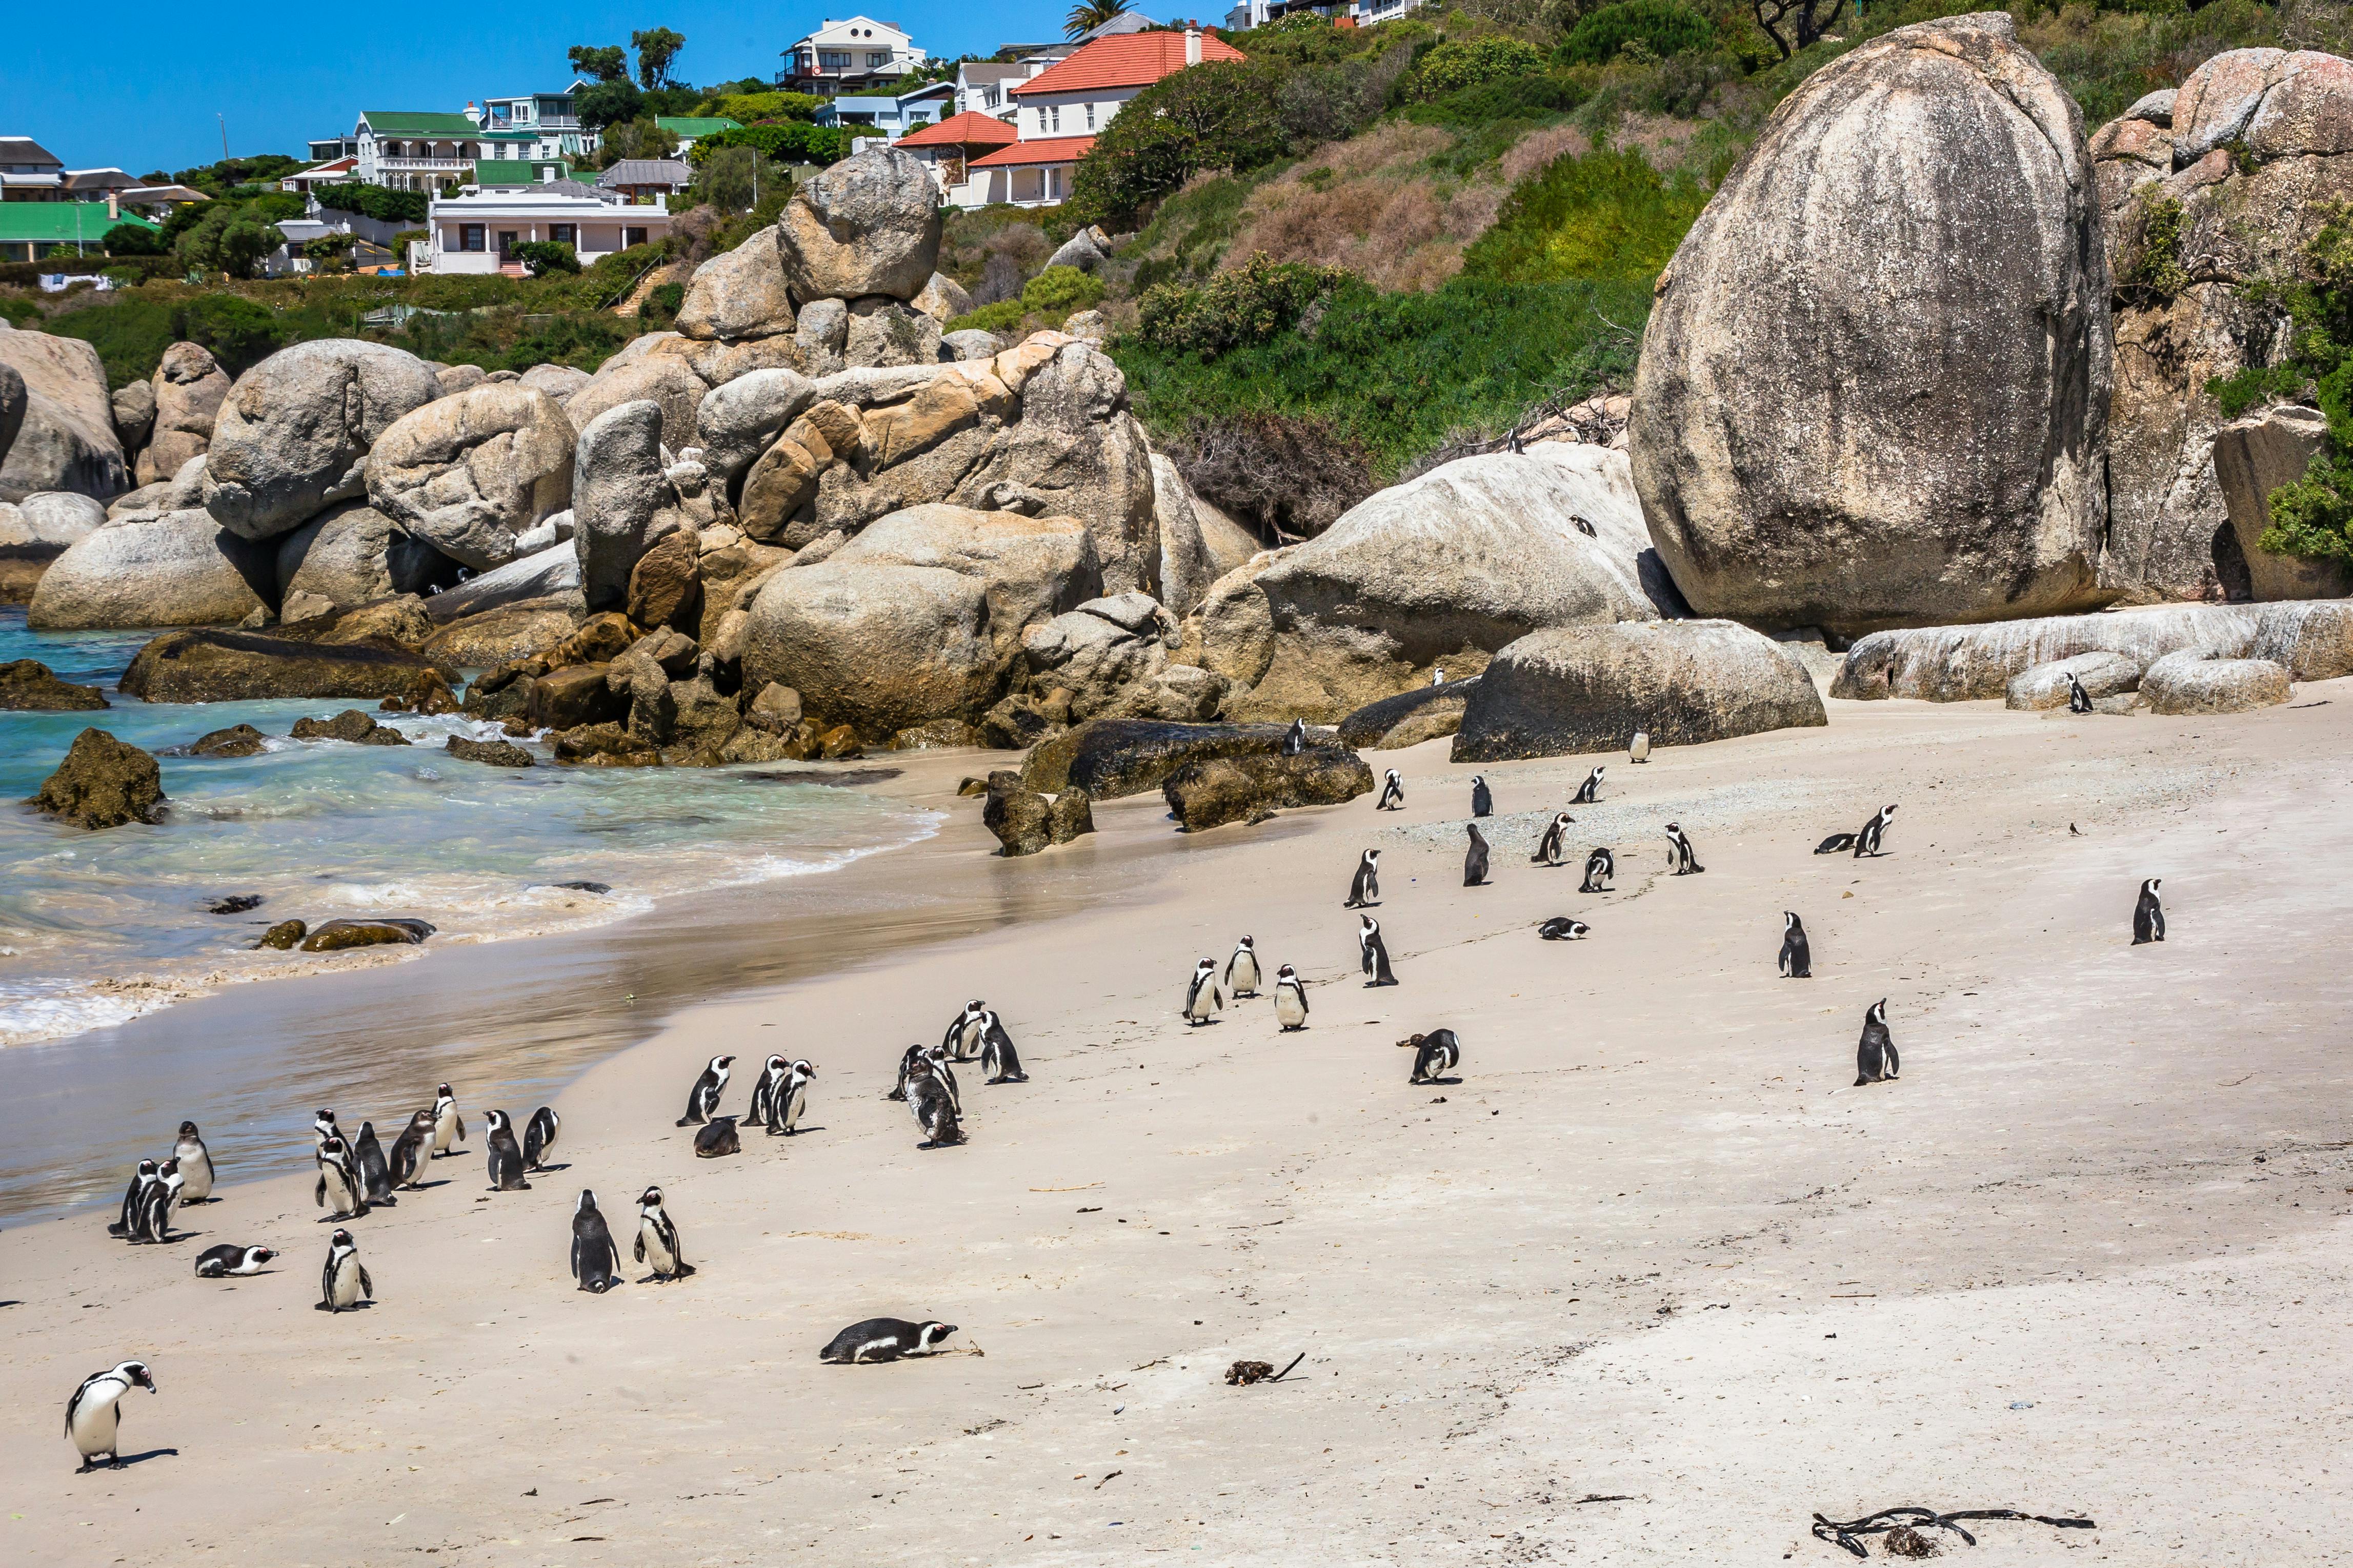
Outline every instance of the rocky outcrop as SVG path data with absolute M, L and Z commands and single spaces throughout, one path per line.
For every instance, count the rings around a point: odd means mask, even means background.
M 160 821 L 165 798 L 161 784 L 160 767 L 153 755 L 101 730 L 89 727 L 76 738 L 60 765 L 25 804 L 37 811 L 90 830 Z
M 1025 786 L 1049 795 L 1077 786 L 1097 800 L 1120 798 L 1148 792 L 1187 763 L 1218 759 L 1278 755 L 1288 732 L 1288 725 L 1192 724 L 1127 719 L 1104 719 L 1088 721 L 1035 747 L 1024 760 L 1021 774 Z M 1335 747 L 1329 731 L 1309 731 L 1308 749 Z
M 1470 697 L 1478 688 L 1480 677 L 1422 687 L 1370 703 L 1340 720 L 1336 733 L 1342 745 L 1363 749 L 1389 750 L 1407 747 L 1458 732 Z
M 376 440 L 364 464 L 368 495 L 376 509 L 446 556 L 477 572 L 493 569 L 517 557 L 517 537 L 547 517 L 571 508 L 576 434 L 565 410 L 542 391 L 512 382 L 486 383 L 426 405 L 393 423 Z
M 1455 762 L 1485 762 L 1622 749 L 1636 731 L 1648 731 L 1653 747 L 1694 744 L 1787 728 L 1826 725 L 1824 705 L 1801 661 L 1779 643 L 1731 621 L 1696 620 L 1558 628 L 1537 632 L 1507 647 L 1491 662 L 1469 702 L 1450 755 Z
M 2059 617 L 1998 625 L 1921 628 L 1877 634 L 1861 640 L 1849 651 L 1831 694 L 1836 698 L 1870 700 L 1892 697 L 1939 701 L 1979 700 L 2003 696 L 2009 679 L 2030 668 L 2098 650 L 2124 654 L 2146 668 L 2166 655 L 2186 651 L 2205 658 L 2266 660 L 2282 665 L 2295 681 L 2326 680 L 2353 673 L 2353 600 L 2303 600 L 2255 605 L 2181 605 L 2141 607 L 2096 616 Z
M 28 603 L 47 565 L 69 548 L 91 535 L 106 521 L 104 509 L 91 498 L 75 492 L 46 491 L 28 495 L 17 503 L 0 502 L 0 603 Z
M 1041 510 L 1082 520 L 1092 537 L 1107 592 L 1152 591 L 1157 585 L 1160 549 L 1155 521 L 1156 501 L 1148 446 L 1129 408 L 1125 378 L 1115 363 L 1093 347 L 1066 339 L 1047 342 L 1036 338 L 990 363 L 994 378 L 1020 399 L 1020 415 L 956 487 L 963 504 L 981 503 L 995 486 L 1014 485 L 1036 497 Z M 1035 358 L 1034 367 L 1020 374 L 1019 362 Z
M 664 478 L 661 407 L 652 402 L 627 402 L 598 416 L 583 428 L 578 438 L 575 481 L 575 546 L 580 563 L 581 584 L 590 610 L 617 608 L 626 601 L 631 571 L 652 541 L 657 517 L 676 500 Z
M 575 540 L 555 544 L 434 595 L 427 602 L 433 619 L 445 624 L 506 605 L 545 599 L 558 599 L 575 604 L 586 613 L 581 557 Z
M 679 332 L 692 339 L 731 341 L 793 332 L 797 324 L 794 300 L 787 282 L 777 226 L 755 231 L 733 249 L 719 254 L 697 268 L 687 287 L 676 323 Z
M 1198 500 L 1171 458 L 1155 452 L 1149 455 L 1154 488 L 1155 525 L 1161 551 L 1157 574 L 1163 604 L 1180 620 L 1200 605 L 1212 585 L 1230 566 L 1223 566 L 1206 534 Z
M 58 555 L 40 579 L 27 615 L 32 626 L 46 629 L 232 625 L 268 606 L 277 592 L 275 552 L 227 531 L 206 510 L 192 510 L 169 513 L 146 521 L 121 521 L 93 531 Z
M 1000 854 L 1009 858 L 1035 854 L 1050 846 L 1066 843 L 1093 830 L 1090 801 L 1084 790 L 1068 789 L 1050 798 L 1022 784 L 1018 773 L 1002 769 L 988 775 L 982 821 L 1000 841 Z
M 367 700 L 397 698 L 413 700 L 424 690 L 441 686 L 452 673 L 409 651 L 374 640 L 345 644 L 311 642 L 235 630 L 188 630 L 164 633 L 137 653 L 120 682 L 124 693 L 153 702 L 201 702 L 293 698 Z
M 733 502 L 745 471 L 817 397 L 809 379 L 794 370 L 770 369 L 753 373 L 712 390 L 698 405 L 696 427 L 706 468 L 714 485 Z
M 457 563 L 396 525 L 388 515 L 361 500 L 337 504 L 276 542 L 276 571 L 282 601 L 307 595 L 343 609 L 395 595 L 427 595 L 457 580 Z
M 16 492 L 69 490 L 103 500 L 129 488 L 130 472 L 112 419 L 112 402 L 97 350 L 87 341 L 0 326 L 0 364 L 13 368 L 25 388 L 14 437 L 0 457 L 0 486 Z M 0 426 L 5 426 L 11 398 L 0 388 Z
M 2317 409 L 2284 405 L 2220 426 L 2211 436 L 2211 468 L 2232 532 L 2244 563 L 2251 596 L 2257 601 L 2344 597 L 2353 591 L 2353 572 L 2339 559 L 2297 557 L 2264 550 L 2260 541 L 2271 523 L 2269 498 L 2275 489 L 2300 479 L 2327 440 L 2327 421 Z
M 220 410 L 232 386 L 231 380 L 207 350 L 192 342 L 175 342 L 166 349 L 150 382 L 155 409 L 152 435 L 136 460 L 136 482 L 143 485 L 171 479 L 192 458 L 206 455 Z
M 666 352 L 673 342 L 685 346 L 675 333 L 649 333 L 638 339 L 602 365 L 589 382 L 575 391 L 564 405 L 573 426 L 583 433 L 601 416 L 629 402 L 651 401 L 661 409 L 661 442 L 675 452 L 693 443 L 697 412 L 712 385 L 683 353 Z
M 239 724 L 209 731 L 185 747 L 185 753 L 192 755 L 222 758 L 239 758 L 259 754 L 267 749 L 267 737 L 250 723 Z
M 280 350 L 238 378 L 219 410 L 206 459 L 203 505 L 226 530 L 251 541 L 269 540 L 297 528 L 332 503 L 364 494 L 364 460 L 376 439 L 402 417 L 440 395 L 434 374 L 420 359 L 399 349 L 352 340 L 320 340 Z
M 554 647 L 574 632 L 582 617 L 575 604 L 562 597 L 520 600 L 459 618 L 436 629 L 421 647 L 426 657 L 442 664 L 461 668 L 485 668 L 522 659 Z
M 1076 721 L 1105 715 L 1127 717 L 1182 717 L 1157 712 L 1156 682 L 1166 668 L 1176 626 L 1165 609 L 1145 594 L 1132 593 L 1087 602 L 1068 612 L 1031 626 L 1023 633 L 1022 646 L 1032 690 L 1060 689 L 1069 693 L 1068 720 Z
M 1279 809 L 1340 804 L 1371 791 L 1374 780 L 1370 767 L 1353 752 L 1338 747 L 1314 747 L 1291 756 L 1263 754 L 1218 758 L 1185 763 L 1162 783 L 1163 795 L 1182 830 L 1196 831 L 1236 821 L 1256 821 Z
M 2104 468 L 2111 361 L 2108 266 L 2078 109 L 2054 79 L 2017 42 L 2007 14 L 1988 12 L 1905 26 L 1868 41 L 1814 73 L 1776 109 L 1759 140 L 1723 183 L 1661 277 L 1643 342 L 1629 437 L 1634 476 L 1660 551 L 1683 595 L 1701 615 L 1735 616 L 1769 629 L 1817 625 L 1848 637 L 1894 625 L 2036 615 L 2094 606 L 2113 596 L 2094 581 L 2105 516 Z
M 969 294 L 957 281 L 943 273 L 934 272 L 923 289 L 911 301 L 914 309 L 931 317 L 944 327 L 949 322 L 970 312 L 973 308 Z
M 446 741 L 445 750 L 456 759 L 502 768 L 528 768 L 535 765 L 535 760 L 530 752 L 506 740 L 480 741 L 451 734 Z
M 552 363 L 543 363 L 522 373 L 521 378 L 522 384 L 545 393 L 560 405 L 566 405 L 571 396 L 591 379 L 590 373 L 574 367 Z
M 848 368 L 890 367 L 931 364 L 940 361 L 941 324 L 938 320 L 889 296 L 870 296 L 851 302 L 843 359 Z
M 934 274 L 943 224 L 934 184 L 923 163 L 877 140 L 796 188 L 776 228 L 785 283 L 796 301 L 827 298 L 851 300 L 866 296 L 885 295 L 902 300 L 916 299 Z
M 353 744 L 381 746 L 404 746 L 411 744 L 406 736 L 396 730 L 380 723 L 371 715 L 357 710 L 347 710 L 326 720 L 307 717 L 295 721 L 290 730 L 290 738 L 299 741 L 333 741 Z
M 1477 674 L 1498 649 L 1541 627 L 1652 619 L 1681 607 L 1650 543 L 1624 455 L 1598 447 L 1553 443 L 1526 452 L 1463 458 L 1368 498 L 1314 540 L 1258 560 L 1218 582 L 1201 609 L 1201 665 L 1236 684 L 1224 710 L 1233 718 L 1335 720 L 1370 701 L 1428 685 L 1439 668 L 1456 679 Z
M 46 666 L 35 660 L 22 659 L 0 664 L 0 710 L 21 711 L 63 711 L 103 710 L 111 706 L 100 689 L 61 680 Z
M 2004 689 L 2005 707 L 2014 710 L 2038 710 L 2066 707 L 2071 700 L 2073 684 L 2080 684 L 2094 701 L 2137 690 L 2145 666 L 2126 654 L 2099 650 L 2031 667 L 2010 679 Z
M 2214 714 L 2243 711 L 2286 702 L 2291 694 L 2288 672 L 2281 665 L 2265 659 L 2219 659 L 2187 651 L 2166 655 L 2153 663 L 2142 676 L 2139 690 L 2153 712 L 2161 715 Z
M 153 431 L 155 416 L 154 389 L 148 382 L 135 381 L 112 391 L 111 397 L 112 423 L 118 437 L 126 454 L 138 454 L 146 445 Z

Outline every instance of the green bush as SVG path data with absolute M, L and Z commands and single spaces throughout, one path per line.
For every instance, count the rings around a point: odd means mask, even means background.
M 2300 479 L 2272 491 L 2268 499 L 2271 521 L 2257 544 L 2265 551 L 2302 557 L 2353 561 L 2353 204 L 2331 203 L 2323 207 L 2326 221 L 2305 249 L 2302 279 L 2283 291 L 2293 330 L 2286 362 L 2267 371 L 2243 372 L 2237 384 L 2210 382 L 2208 390 L 2242 411 L 2253 391 L 2273 397 L 2294 396 L 2308 385 L 2327 422 L 2328 437 Z
M 1106 292 L 1104 282 L 1097 276 L 1071 266 L 1047 267 L 1023 287 L 1022 304 L 1029 310 L 1045 316 L 1059 311 L 1065 315 L 1100 303 Z
M 1571 30 L 1560 51 L 1569 63 L 1601 65 L 1618 58 L 1630 42 L 1653 58 L 1663 59 L 1685 51 L 1708 49 L 1715 41 L 1714 28 L 1706 16 L 1676 0 L 1621 0 L 1588 14 Z
M 808 121 L 826 100 L 813 95 L 782 91 L 765 91 L 723 96 L 708 106 L 713 116 L 733 119 L 744 125 L 780 121 Z
M 384 222 L 417 225 L 424 223 L 427 216 L 428 193 L 417 191 L 398 190 L 356 182 L 323 188 L 316 193 L 322 206 L 338 211 L 353 213 Z
M 728 147 L 750 147 L 778 162 L 828 165 L 850 155 L 860 137 L 882 133 L 868 127 L 824 127 L 793 121 L 780 123 L 751 125 L 723 132 L 697 140 L 687 154 L 689 162 L 700 169 L 716 152 Z
M 683 304 L 684 286 L 681 282 L 671 281 L 659 284 L 649 289 L 638 304 L 639 321 L 649 329 L 667 328 L 676 318 Z
M 1479 128 L 1512 121 L 1539 121 L 1574 111 L 1591 96 L 1583 85 L 1563 73 L 1548 72 L 1491 82 L 1465 89 L 1405 109 L 1402 116 L 1412 122 L 1457 129 Z
M 982 307 L 949 322 L 949 331 L 979 330 L 1002 335 L 1015 331 L 1026 318 L 1028 311 L 1024 300 L 1014 299 Z
M 1707 195 L 1687 173 L 1664 180 L 1637 151 L 1604 151 L 1561 158 L 1515 189 L 1491 228 L 1464 255 L 1464 275 L 1512 283 L 1547 283 L 1583 279 L 1646 281 L 1662 270 L 1707 201 Z
M 1139 93 L 1099 135 L 1075 171 L 1072 197 L 1065 209 L 1071 221 L 1126 227 L 1143 206 L 1178 189 L 1198 172 L 1210 169 L 1255 170 L 1282 155 L 1290 146 L 1279 110 L 1280 69 L 1253 62 L 1213 61 L 1179 71 Z
M 167 247 L 157 230 L 142 224 L 125 222 L 111 227 L 100 240 L 101 247 L 111 256 L 160 256 L 167 253 Z
M 27 322 L 39 321 L 42 313 L 37 306 L 29 299 L 0 295 L 0 319 L 8 321 L 13 327 L 23 328 Z
M 233 376 L 278 350 L 289 338 L 276 313 L 264 305 L 234 295 L 212 294 L 191 299 L 173 310 L 173 331 L 176 340 L 195 342 L 208 349 Z
M 1514 38 L 1490 37 L 1466 41 L 1451 40 L 1438 45 L 1422 57 L 1414 70 L 1413 95 L 1426 102 L 1461 90 L 1514 78 L 1535 75 L 1546 68 L 1545 56 L 1534 47 Z
M 1304 263 L 1274 263 L 1260 252 L 1238 268 L 1219 273 L 1199 287 L 1162 285 L 1147 291 L 1139 301 L 1135 341 L 1166 355 L 1191 355 L 1205 363 L 1235 349 L 1260 345 L 1294 326 L 1314 303 L 1354 279 L 1346 269 Z
M 540 278 L 554 273 L 577 274 L 582 269 L 575 247 L 571 243 L 554 241 L 533 241 L 518 244 L 513 252 L 532 278 Z

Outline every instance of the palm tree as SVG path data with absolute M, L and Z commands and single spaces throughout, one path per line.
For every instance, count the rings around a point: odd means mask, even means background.
M 1073 5 L 1066 17 L 1065 29 L 1066 37 L 1075 39 L 1126 13 L 1132 7 L 1124 0 L 1080 0 L 1079 4 Z

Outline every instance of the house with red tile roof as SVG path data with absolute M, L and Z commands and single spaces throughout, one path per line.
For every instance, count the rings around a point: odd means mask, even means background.
M 935 125 L 923 127 L 902 137 L 893 144 L 926 164 L 940 187 L 943 202 L 970 208 L 986 205 L 986 176 L 976 185 L 970 168 L 975 161 L 1018 142 L 1016 131 L 1006 121 L 981 111 L 967 111 L 951 116 Z

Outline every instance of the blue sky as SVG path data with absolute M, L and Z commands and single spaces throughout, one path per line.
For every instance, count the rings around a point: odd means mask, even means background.
M 932 54 L 989 53 L 1001 43 L 1057 38 L 1071 0 L 978 5 L 950 0 L 890 0 L 871 8 L 832 10 L 712 3 L 522 7 L 426 0 L 399 5 L 292 5 L 267 3 L 226 7 L 129 0 L 101 14 L 70 5 L 27 5 L 9 25 L 0 60 L 0 135 L 30 134 L 72 167 L 119 165 L 135 174 L 206 163 L 221 156 L 220 114 L 233 155 L 274 152 L 302 156 L 306 141 L 346 130 L 362 109 L 456 110 L 484 97 L 542 89 L 566 81 L 565 51 L 573 44 L 626 44 L 631 31 L 666 25 L 689 38 L 672 74 L 697 84 L 773 74 L 781 50 L 827 16 L 869 14 L 905 27 Z M 1145 0 L 1138 7 L 1155 18 L 1223 13 Z

